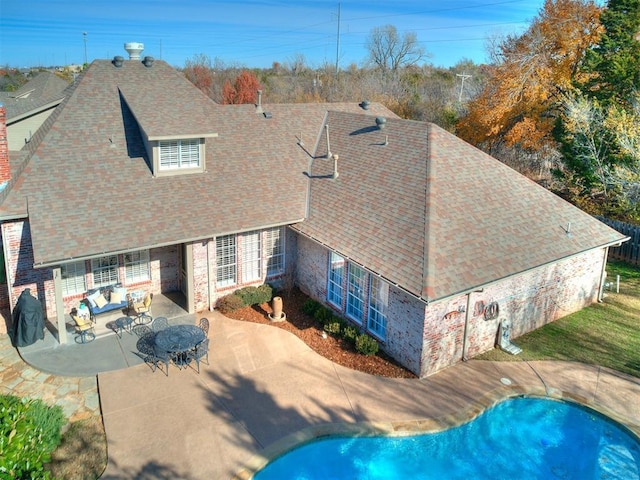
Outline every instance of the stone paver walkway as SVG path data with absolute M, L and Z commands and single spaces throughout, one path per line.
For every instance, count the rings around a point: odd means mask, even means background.
M 96 376 L 82 377 L 64 377 L 41 372 L 25 363 L 12 345 L 8 335 L 0 335 L 0 394 L 8 394 L 42 400 L 49 405 L 59 405 L 70 422 L 74 422 L 101 415 Z

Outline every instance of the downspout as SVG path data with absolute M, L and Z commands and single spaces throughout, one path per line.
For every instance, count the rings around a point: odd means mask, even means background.
M 466 294 L 467 298 L 465 314 L 465 320 L 463 337 L 462 354 L 462 361 L 467 361 L 468 359 L 466 355 L 467 344 L 468 338 L 468 325 L 470 318 L 471 296 L 472 292 L 469 292 Z
M 605 281 L 606 281 L 606 270 L 608 254 L 609 246 L 604 248 L 604 256 L 603 260 L 601 273 L 600 278 L 600 282 L 598 290 L 598 295 L 597 299 L 598 303 L 603 301 Z
M 463 337 L 462 354 L 462 361 L 467 361 L 468 359 L 466 353 L 467 349 L 468 337 L 468 332 L 469 328 L 468 326 L 471 314 L 471 297 L 472 293 L 480 293 L 484 291 L 484 288 L 481 288 L 467 293 L 467 300 L 465 312 L 465 320 Z
M 210 252 L 211 242 L 209 239 L 207 242 L 207 275 L 208 297 L 208 307 L 209 311 L 213 311 L 212 304 L 212 290 L 211 285 L 212 279 L 210 261 Z

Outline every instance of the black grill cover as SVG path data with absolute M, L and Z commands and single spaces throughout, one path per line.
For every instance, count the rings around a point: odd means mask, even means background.
M 20 295 L 13 313 L 13 338 L 15 347 L 21 347 L 30 345 L 44 338 L 44 319 L 42 306 L 39 300 L 32 296 L 28 287 Z

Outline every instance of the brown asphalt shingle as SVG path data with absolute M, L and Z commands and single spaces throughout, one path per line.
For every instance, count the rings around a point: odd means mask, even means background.
M 0 218 L 29 217 L 35 266 L 120 251 L 139 249 L 281 224 L 288 224 L 301 220 L 305 216 L 308 181 L 305 173 L 310 155 L 297 143 L 301 133 L 307 149 L 312 148 L 327 109 L 365 112 L 356 104 L 330 104 L 263 105 L 273 116 L 269 119 L 256 114 L 254 105 L 216 105 L 164 61 L 156 61 L 150 69 L 136 61 L 126 61 L 120 69 L 108 61 L 95 61 L 78 80 L 69 95 L 35 137 L 24 171 L 13 182 L 0 208 Z M 150 136 L 218 133 L 218 137 L 206 139 L 207 171 L 203 173 L 154 178 L 150 168 L 138 122 Z M 390 113 L 383 106 L 372 104 L 368 114 Z
M 294 228 L 425 300 L 434 300 L 465 291 L 584 251 L 620 241 L 625 237 L 496 160 L 433 124 L 388 118 L 384 130 L 377 129 L 373 119 L 350 113 L 329 112 L 328 120 L 331 152 L 339 155 L 337 180 L 323 176 L 332 174 L 333 162 L 320 157 L 313 161 L 309 217 Z M 326 154 L 326 144 L 322 136 L 317 151 L 318 157 Z M 570 222 L 571 236 L 564 230 Z

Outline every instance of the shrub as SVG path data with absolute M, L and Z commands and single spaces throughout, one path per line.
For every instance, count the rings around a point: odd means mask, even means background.
M 372 337 L 368 335 L 363 333 L 356 337 L 355 346 L 357 352 L 364 355 L 374 355 L 378 352 L 379 348 L 378 342 Z
M 245 306 L 243 299 L 235 294 L 230 294 L 225 296 L 218 299 L 217 304 L 217 309 L 223 314 L 227 314 L 239 309 Z
M 270 286 L 272 285 L 264 284 L 256 288 L 257 290 L 258 304 L 266 303 L 272 301 L 274 289 Z
M 342 331 L 342 335 L 344 339 L 348 342 L 352 344 L 355 344 L 358 333 L 358 331 L 356 327 L 352 326 L 348 325 L 350 326 L 345 326 Z
M 330 320 L 333 316 L 332 311 L 327 308 L 323 306 L 319 306 L 319 308 L 315 311 L 314 315 L 314 319 L 318 321 L 323 324 Z
M 342 327 L 342 323 L 338 318 L 334 317 L 333 318 L 328 320 L 324 325 L 324 331 L 331 334 L 338 335 L 341 333 Z
M 55 449 L 60 442 L 60 430 L 65 421 L 62 408 L 58 406 L 50 407 L 40 400 L 22 399 L 14 396 L 0 395 L 0 478 L 27 479 L 50 479 L 50 473 L 44 470 L 43 465 L 49 461 L 51 452 Z
M 266 284 L 258 287 L 252 286 L 248 286 L 235 291 L 234 294 L 235 295 L 242 299 L 245 306 L 257 305 L 268 302 L 272 299 L 272 287 Z
M 311 299 L 308 299 L 303 303 L 302 308 L 303 313 L 308 314 L 306 315 L 314 316 L 315 312 L 321 307 L 321 304 L 315 300 Z

